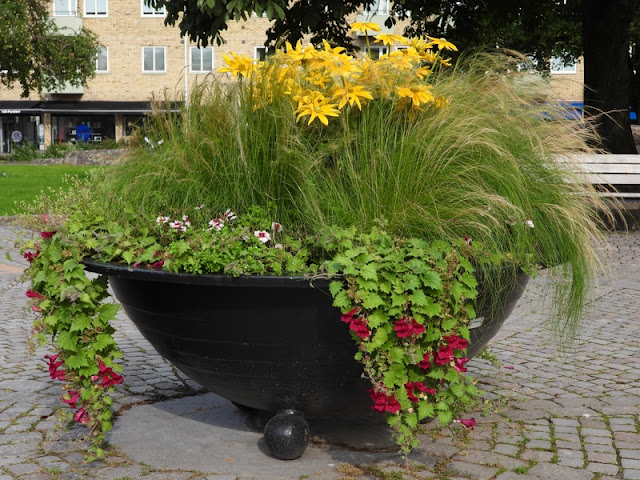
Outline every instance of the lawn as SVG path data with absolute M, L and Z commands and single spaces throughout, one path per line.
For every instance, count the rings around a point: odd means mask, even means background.
M 30 201 L 37 197 L 40 192 L 50 187 L 56 190 L 62 186 L 65 175 L 85 175 L 92 169 L 97 167 L 86 166 L 66 165 L 13 165 L 5 164 L 0 166 L 0 216 L 7 215 L 13 215 L 21 213 L 15 202 Z

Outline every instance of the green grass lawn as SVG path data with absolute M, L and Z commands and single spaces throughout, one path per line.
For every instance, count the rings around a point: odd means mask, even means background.
M 62 186 L 65 175 L 85 175 L 92 169 L 97 167 L 87 166 L 65 165 L 6 165 L 0 165 L 0 216 L 7 215 L 13 215 L 21 213 L 16 202 L 31 201 L 37 197 L 41 191 L 49 187 L 57 189 Z

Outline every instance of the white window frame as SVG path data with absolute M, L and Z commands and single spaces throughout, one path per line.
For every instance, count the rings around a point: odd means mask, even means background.
M 105 13 L 97 13 L 97 5 L 99 0 L 84 0 L 83 9 L 83 13 L 85 17 L 108 17 L 108 0 L 104 0 L 105 2 Z M 89 14 L 87 4 L 94 5 L 96 11 Z
M 78 15 L 78 7 L 77 0 L 53 0 L 53 16 L 74 16 L 74 17 Z M 70 10 L 64 11 L 58 11 L 56 8 L 56 3 L 62 1 L 68 2 Z
M 568 75 L 577 73 L 577 62 L 575 61 L 569 64 L 564 64 L 561 58 L 557 57 L 552 57 L 550 61 L 550 73 L 553 75 Z
M 164 6 L 159 10 L 156 9 L 152 10 L 148 8 L 145 4 L 145 0 L 141 0 L 141 17 L 146 18 L 152 18 L 165 17 L 166 13 L 166 10 Z
M 143 46 L 141 50 L 142 55 L 142 72 L 145 74 L 163 74 L 167 72 L 167 68 L 166 47 L 164 46 Z M 145 49 L 149 48 L 153 49 L 153 70 L 145 70 Z M 155 65 L 156 53 L 156 49 L 162 49 L 163 55 L 164 70 L 157 70 Z
M 390 4 L 389 0 L 376 0 L 373 4 L 368 7 L 364 10 L 365 15 L 389 15 L 390 11 Z
M 203 47 L 191 46 L 189 52 L 189 69 L 190 73 L 195 74 L 204 74 L 212 72 L 214 69 L 214 52 L 212 46 Z M 201 70 L 194 70 L 193 65 L 193 52 L 197 50 L 200 54 L 200 60 Z M 211 51 L 211 69 L 207 70 L 203 69 L 204 61 L 204 55 L 206 51 Z
M 264 51 L 264 55 L 266 59 L 266 57 L 268 52 L 267 48 L 263 45 L 261 46 L 254 46 L 254 57 L 253 55 L 254 60 L 258 61 L 262 61 L 261 54 L 258 52 Z
M 378 57 L 374 59 L 377 60 L 384 55 L 389 54 L 389 47 L 385 45 L 371 45 L 368 50 L 365 46 L 364 56 L 366 56 L 370 55 L 370 51 L 374 51 L 375 50 L 379 52 Z
M 109 54 L 108 47 L 104 46 L 101 47 L 101 51 L 96 57 L 96 71 L 95 69 L 96 74 L 105 74 L 109 73 Z M 106 69 L 102 70 L 99 69 L 99 65 L 98 60 L 99 56 L 103 51 L 106 58 Z

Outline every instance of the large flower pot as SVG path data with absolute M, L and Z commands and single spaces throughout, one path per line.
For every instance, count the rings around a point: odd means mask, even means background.
M 178 273 L 85 261 L 87 270 L 107 275 L 116 297 L 142 334 L 162 356 L 203 387 L 228 399 L 237 405 L 272 413 L 282 412 L 267 424 L 265 438 L 273 451 L 285 440 L 277 436 L 281 428 L 289 432 L 307 428 L 299 437 L 308 443 L 308 427 L 300 426 L 301 414 L 307 417 L 353 417 L 370 413 L 369 382 L 361 378 L 362 368 L 353 358 L 355 347 L 346 324 L 340 322 L 340 311 L 333 307 L 327 280 L 310 281 L 304 277 L 199 275 Z M 493 305 L 486 301 L 478 316 L 484 318 L 480 326 L 471 330 L 469 356 L 474 355 L 484 347 L 510 313 L 525 287 L 528 277 L 522 273 L 497 297 L 492 297 Z M 302 454 L 303 449 L 294 453 L 274 454 L 279 458 L 294 458 Z

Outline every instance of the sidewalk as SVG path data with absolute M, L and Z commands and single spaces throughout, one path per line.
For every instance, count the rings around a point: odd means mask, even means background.
M 49 378 L 42 356 L 51 352 L 42 347 L 33 357 L 25 352 L 32 316 L 26 310 L 25 286 L 18 283 L 19 271 L 25 264 L 15 251 L 10 262 L 0 253 L 0 480 L 143 479 L 147 480 L 352 479 L 404 479 L 593 480 L 640 479 L 640 332 L 640 231 L 629 234 L 609 234 L 611 278 L 603 280 L 596 289 L 577 345 L 564 356 L 558 353 L 542 324 L 546 308 L 538 301 L 545 282 L 544 275 L 532 281 L 514 313 L 489 347 L 502 366 L 478 359 L 471 360 L 468 368 L 488 397 L 496 399 L 493 413 L 473 415 L 478 422 L 474 430 L 456 434 L 428 426 L 422 438 L 422 445 L 410 455 L 409 469 L 393 449 L 380 448 L 389 443 L 382 430 L 338 428 L 317 437 L 300 459 L 284 463 L 264 455 L 262 435 L 250 427 L 256 423 L 224 399 L 205 392 L 160 357 L 121 313 L 117 318 L 118 344 L 124 350 L 124 381 L 114 396 L 120 414 L 108 439 L 111 446 L 105 459 L 85 466 L 82 462 L 84 428 L 76 426 L 65 432 L 56 430 L 55 411 L 60 408 L 61 385 Z M 0 225 L 0 246 L 13 239 L 10 227 Z

